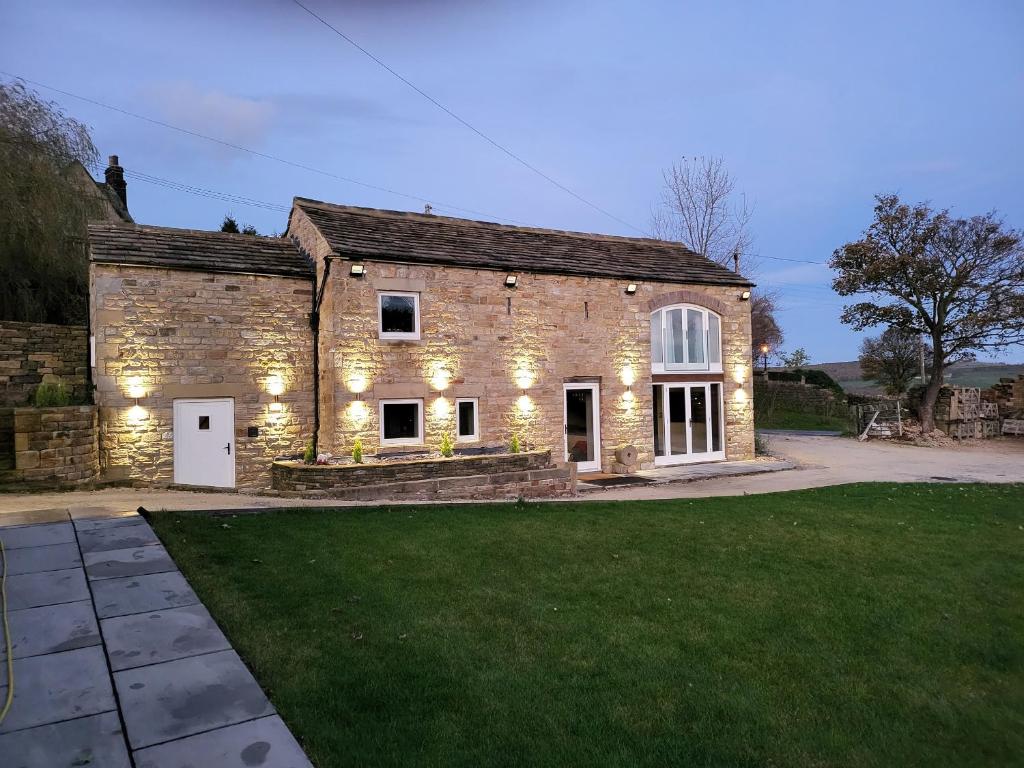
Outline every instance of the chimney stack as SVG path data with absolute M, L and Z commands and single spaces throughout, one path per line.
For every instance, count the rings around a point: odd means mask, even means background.
M 735 250 L 733 254 L 734 268 L 734 272 L 738 275 L 740 272 L 739 262 L 740 260 L 740 255 L 738 250 Z
M 124 177 L 124 169 L 119 164 L 119 159 L 117 155 L 111 155 L 109 158 L 109 163 L 104 173 L 106 183 L 119 197 L 127 210 L 127 200 L 126 183 Z

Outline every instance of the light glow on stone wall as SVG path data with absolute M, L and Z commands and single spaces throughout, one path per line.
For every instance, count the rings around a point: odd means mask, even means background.
M 747 371 L 747 366 L 743 364 L 737 364 L 734 369 L 734 380 L 738 385 L 743 385 L 746 379 Z
M 128 379 L 127 388 L 128 397 L 135 400 L 145 397 L 146 393 L 144 382 L 141 376 L 133 376 Z
M 442 421 L 447 419 L 451 413 L 451 405 L 449 400 L 444 397 L 438 397 L 433 403 L 431 408 L 433 417 L 437 420 Z
M 355 400 L 350 402 L 347 411 L 348 419 L 356 425 L 360 426 L 365 423 L 369 416 L 369 410 L 365 402 L 361 400 Z
M 636 380 L 636 376 L 635 369 L 632 363 L 628 363 L 622 367 L 620 374 L 621 382 L 627 387 L 632 387 Z
M 284 380 L 282 376 L 278 374 L 274 374 L 267 377 L 266 382 L 266 390 L 271 396 L 278 397 L 284 393 L 285 387 Z

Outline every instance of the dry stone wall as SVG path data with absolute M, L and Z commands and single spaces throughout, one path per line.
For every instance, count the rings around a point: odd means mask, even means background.
M 49 324 L 0 321 L 0 406 L 20 406 L 30 403 L 37 387 L 44 383 L 64 383 L 76 402 L 88 402 L 87 379 L 88 353 L 88 330 L 83 326 L 66 326 Z
M 38 488 L 70 487 L 90 483 L 96 480 L 98 474 L 97 409 L 92 405 L 45 408 L 26 408 L 4 409 L 0 414 L 0 427 L 10 423 L 13 440 L 13 462 L 8 461 L 0 464 L 0 489 L 11 490 Z

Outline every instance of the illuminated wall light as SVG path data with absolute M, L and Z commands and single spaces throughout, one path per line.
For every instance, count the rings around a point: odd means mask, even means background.
M 276 398 L 283 394 L 284 390 L 284 382 L 282 377 L 278 375 L 270 375 L 266 381 L 266 388 L 268 393 Z
M 451 408 L 449 400 L 444 397 L 438 397 L 432 405 L 432 412 L 435 418 L 440 419 L 447 419 L 451 412 Z
M 739 385 L 743 385 L 746 379 L 747 370 L 746 366 L 742 364 L 735 365 L 734 374 L 734 378 L 735 382 Z
M 739 404 L 743 404 L 747 402 L 748 398 L 746 391 L 743 389 L 737 389 L 734 394 L 734 400 Z
M 531 387 L 533 383 L 533 376 L 531 372 L 525 368 L 521 368 L 515 372 L 515 379 L 517 384 L 520 389 L 525 391 Z
M 368 379 L 363 373 L 356 373 L 351 376 L 348 381 L 348 388 L 353 393 L 359 394 L 365 392 L 368 386 Z
M 623 399 L 629 406 L 634 402 L 635 398 L 634 394 L 631 389 L 627 389 L 623 394 Z
M 131 424 L 137 424 L 146 420 L 148 417 L 146 410 L 137 404 L 128 411 L 128 422 Z
M 533 405 L 532 401 L 528 395 L 523 394 L 518 398 L 517 403 L 518 410 L 523 414 L 530 413 L 533 409 Z
M 629 283 L 626 288 L 625 291 L 626 294 L 631 296 L 636 294 L 637 290 L 637 284 L 633 283 Z
M 348 409 L 348 415 L 351 421 L 357 424 L 360 424 L 366 421 L 369 415 L 369 410 L 365 402 L 360 400 L 350 402 Z
M 283 411 L 283 405 L 278 401 L 274 401 L 269 406 L 269 410 L 272 412 L 279 412 Z
M 626 364 L 621 371 L 621 381 L 625 386 L 630 387 L 634 384 L 636 379 L 635 370 L 632 364 Z
M 431 384 L 433 388 L 439 391 L 443 391 L 449 386 L 451 379 L 451 374 L 445 368 L 439 367 L 434 370 L 434 371 L 431 377 Z
M 139 405 L 138 400 L 144 397 L 146 393 L 141 377 L 136 376 L 128 380 L 128 396 L 135 401 L 135 406 Z

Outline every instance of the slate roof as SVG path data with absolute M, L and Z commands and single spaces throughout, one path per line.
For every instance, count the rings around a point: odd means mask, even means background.
M 339 256 L 409 263 L 424 263 L 515 272 L 562 274 L 680 283 L 751 286 L 749 280 L 675 242 L 514 226 L 434 215 L 336 205 L 298 197 L 292 204 L 305 213 Z
M 313 273 L 311 262 L 288 239 L 216 232 L 112 223 L 89 224 L 90 260 L 97 263 L 122 264 L 213 272 L 259 274 L 309 278 Z

